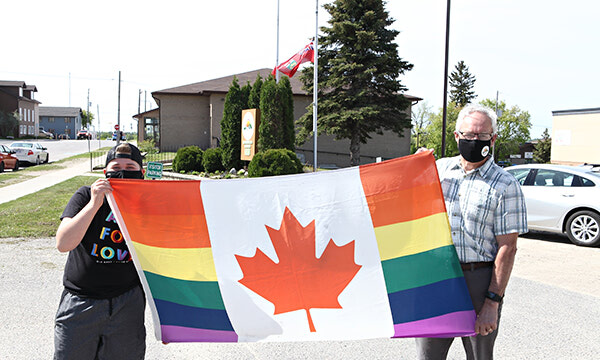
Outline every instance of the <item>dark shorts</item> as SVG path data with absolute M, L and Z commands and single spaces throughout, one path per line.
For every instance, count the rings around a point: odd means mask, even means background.
M 54 336 L 55 350 L 54 359 L 143 359 L 145 354 L 145 341 L 146 333 L 144 323 L 145 297 L 141 287 L 135 287 L 127 292 L 111 299 L 94 299 L 81 297 L 72 294 L 65 290 L 62 295 L 56 317 Z

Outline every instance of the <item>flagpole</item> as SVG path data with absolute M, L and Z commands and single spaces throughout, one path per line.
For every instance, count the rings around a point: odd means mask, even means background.
M 276 21 L 277 26 L 276 55 L 276 80 L 277 84 L 279 82 L 280 74 L 278 67 L 279 67 L 279 20 L 280 4 L 280 0 L 277 0 L 277 23 Z
M 318 0 L 316 0 L 316 21 L 315 19 L 316 27 L 314 45 L 314 66 L 313 89 L 313 134 L 314 150 L 313 148 L 314 155 L 313 166 L 314 164 L 313 171 L 316 172 L 317 170 L 317 113 L 318 105 L 317 107 L 318 96 L 317 98 L 318 90 L 318 6 Z

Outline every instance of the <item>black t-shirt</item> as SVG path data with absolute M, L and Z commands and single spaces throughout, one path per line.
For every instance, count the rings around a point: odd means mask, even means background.
M 104 203 L 94 217 L 80 244 L 74 249 L 69 252 L 64 272 L 63 283 L 68 292 L 84 297 L 99 298 L 103 299 L 117 296 L 140 284 L 139 279 L 124 239 L 106 199 L 104 199 Z M 61 220 L 66 217 L 74 217 L 88 204 L 91 198 L 91 191 L 89 186 L 83 186 L 73 195 L 61 216 Z

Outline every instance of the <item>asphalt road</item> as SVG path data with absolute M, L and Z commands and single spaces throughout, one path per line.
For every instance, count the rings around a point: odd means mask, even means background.
M 520 238 L 516 262 L 506 295 L 496 350 L 496 359 L 596 359 L 600 353 L 600 342 L 598 338 L 600 309 L 600 248 L 582 248 L 571 244 L 564 238 L 555 235 L 537 233 Z M 40 239 L 0 239 L 0 325 L 0 359 L 50 359 L 53 351 L 53 320 L 62 288 L 61 281 L 66 254 L 59 253 L 54 247 L 54 238 Z M 415 359 L 414 339 L 377 339 L 361 341 L 321 342 L 220 344 L 216 343 L 188 343 L 164 345 L 154 339 L 152 321 L 147 310 L 147 359 Z M 465 359 L 460 341 L 455 341 L 450 351 L 449 359 Z
M 48 151 L 50 155 L 50 162 L 59 160 L 79 154 L 88 152 L 88 140 L 56 140 L 42 139 L 12 140 L 0 139 L 0 144 L 9 145 L 14 141 L 37 142 L 48 148 Z M 89 140 L 89 150 L 93 151 L 103 147 L 114 146 L 117 142 L 109 140 Z

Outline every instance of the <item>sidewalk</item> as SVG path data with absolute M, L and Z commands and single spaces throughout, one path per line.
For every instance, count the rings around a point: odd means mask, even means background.
M 92 175 L 90 172 L 90 163 L 89 159 L 82 159 L 77 161 L 72 165 L 64 169 L 50 171 L 34 178 L 16 184 L 3 187 L 0 188 L 0 204 L 14 200 L 26 195 L 31 194 L 69 179 L 79 175 L 87 174 Z

